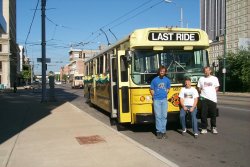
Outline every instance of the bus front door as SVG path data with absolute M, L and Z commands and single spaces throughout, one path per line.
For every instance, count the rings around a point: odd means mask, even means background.
M 128 80 L 129 76 L 128 71 L 128 64 L 127 60 L 125 56 L 125 50 L 119 50 L 117 53 L 117 63 L 118 67 L 117 69 L 118 95 L 118 121 L 121 123 L 131 123 L 130 100 L 129 84 Z
M 111 118 L 117 118 L 118 99 L 118 93 L 117 95 L 118 90 L 117 83 L 117 61 L 116 57 L 111 56 L 110 59 L 110 78 L 111 76 L 110 83 L 110 91 L 111 91 L 110 93 L 111 97 L 110 95 L 111 101 Z

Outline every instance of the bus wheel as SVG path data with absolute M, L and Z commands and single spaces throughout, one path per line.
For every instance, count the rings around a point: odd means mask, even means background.
M 116 127 L 117 125 L 117 130 L 119 131 L 123 131 L 127 130 L 126 126 L 122 124 L 118 123 L 117 123 Z
M 114 118 L 110 118 L 110 125 L 113 126 L 117 125 L 118 123 L 116 119 Z

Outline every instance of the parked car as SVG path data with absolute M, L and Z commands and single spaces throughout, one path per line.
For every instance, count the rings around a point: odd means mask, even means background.
M 39 89 L 43 86 L 42 85 L 41 81 L 36 81 L 38 80 L 34 81 L 31 85 L 33 90 L 34 89 Z
M 30 84 L 28 82 L 24 87 L 24 89 L 37 89 L 41 88 L 42 85 L 40 81 L 35 81 Z
M 55 85 L 61 85 L 63 83 L 60 81 L 55 81 Z

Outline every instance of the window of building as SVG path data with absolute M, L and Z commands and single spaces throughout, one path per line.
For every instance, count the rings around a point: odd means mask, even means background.
M 247 38 L 248 36 L 248 32 L 245 32 L 244 34 L 244 38 Z
M 2 44 L 0 44 L 0 52 L 2 52 Z
M 238 47 L 238 42 L 235 42 L 234 45 L 234 47 Z
M 0 72 L 2 72 L 2 61 L 0 61 Z
M 82 52 L 79 52 L 79 58 L 82 59 Z

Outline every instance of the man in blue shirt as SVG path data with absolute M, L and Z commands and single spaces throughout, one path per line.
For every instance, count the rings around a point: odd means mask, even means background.
M 165 138 L 166 138 L 166 134 L 167 114 L 167 110 L 168 106 L 167 101 L 167 95 L 169 91 L 170 87 L 170 80 L 165 76 L 167 72 L 167 69 L 163 66 L 161 66 L 158 70 L 158 76 L 153 79 L 151 83 L 150 90 L 151 94 L 153 98 L 153 104 L 155 117 L 156 133 L 158 139 Z

